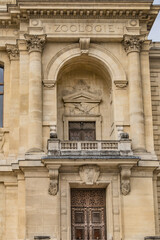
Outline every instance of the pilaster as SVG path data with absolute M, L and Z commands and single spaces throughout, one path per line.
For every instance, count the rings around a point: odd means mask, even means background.
M 8 54 L 11 63 L 10 66 L 10 111 L 10 130 L 9 147 L 10 151 L 9 156 L 11 158 L 11 162 L 16 156 L 18 152 L 19 140 L 19 50 L 18 45 L 10 44 L 6 44 L 6 50 Z

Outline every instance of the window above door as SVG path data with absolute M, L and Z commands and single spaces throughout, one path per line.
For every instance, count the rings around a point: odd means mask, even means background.
M 95 141 L 96 139 L 96 123 L 94 122 L 75 121 L 73 122 L 69 122 L 69 140 L 74 141 Z

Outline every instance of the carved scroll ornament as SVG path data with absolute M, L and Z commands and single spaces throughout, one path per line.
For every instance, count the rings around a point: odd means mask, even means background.
M 80 46 L 81 54 L 88 54 L 89 52 L 90 42 L 90 38 L 80 38 L 79 42 Z
M 40 51 L 40 53 L 43 49 L 46 41 L 46 34 L 40 35 L 35 35 L 25 34 L 24 36 L 26 40 L 27 46 L 28 51 L 30 52 L 35 51 Z
M 51 165 L 47 166 L 47 167 L 49 170 L 49 174 L 50 180 L 48 192 L 49 194 L 54 196 L 57 195 L 58 191 L 58 183 L 59 171 L 60 165 L 56 166 L 49 166 Z
M 79 174 L 83 183 L 87 185 L 91 185 L 96 184 L 97 181 L 100 174 L 100 168 L 96 165 L 83 165 L 85 166 L 81 166 L 79 169 Z
M 121 166 L 121 194 L 125 196 L 129 194 L 131 190 L 130 182 L 131 172 L 131 167 L 133 166 Z

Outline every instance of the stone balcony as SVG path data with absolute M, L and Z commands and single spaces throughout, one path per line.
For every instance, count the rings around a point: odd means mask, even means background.
M 48 140 L 48 156 L 132 156 L 133 154 L 131 147 L 131 140 L 127 139 L 123 140 L 119 140 L 111 141 L 113 140 L 99 141 L 61 141 L 55 138 L 52 138 Z

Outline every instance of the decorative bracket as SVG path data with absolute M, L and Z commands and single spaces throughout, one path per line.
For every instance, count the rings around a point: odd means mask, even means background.
M 128 83 L 128 81 L 124 81 L 116 80 L 118 81 L 114 81 L 115 86 L 118 88 L 123 89 L 127 87 Z
M 47 167 L 49 170 L 49 174 L 50 182 L 48 192 L 49 194 L 54 196 L 57 195 L 58 189 L 58 185 L 59 179 L 58 181 L 59 175 L 59 169 L 61 165 L 47 165 Z
M 55 81 L 53 80 L 43 80 L 43 85 L 45 89 L 52 90 L 55 86 Z
M 126 165 L 122 165 L 120 166 L 121 170 L 121 194 L 125 196 L 129 194 L 131 190 L 130 182 L 131 172 L 131 168 L 134 166 Z
M 96 184 L 97 181 L 100 174 L 100 170 L 99 166 L 95 165 L 83 165 L 85 166 L 81 166 L 79 169 L 79 174 L 82 180 L 82 182 L 86 184 L 87 185 L 91 185 Z
M 80 38 L 79 42 L 80 46 L 81 54 L 88 54 L 89 52 L 90 42 L 90 38 Z

